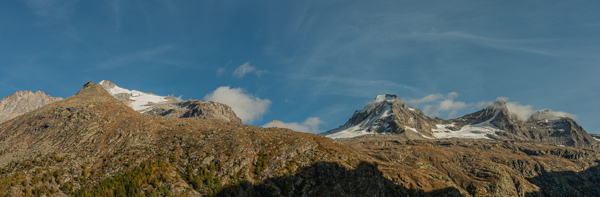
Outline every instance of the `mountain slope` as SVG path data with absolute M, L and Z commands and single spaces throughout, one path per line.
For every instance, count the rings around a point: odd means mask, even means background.
M 141 114 L 114 98 L 99 85 L 90 82 L 75 95 L 64 100 L 47 105 L 0 125 L 0 165 L 2 174 L 16 176 L 14 180 L 19 179 L 33 180 L 36 176 L 33 172 L 40 168 L 43 172 L 61 169 L 73 169 L 72 172 L 62 172 L 61 178 L 44 186 L 55 188 L 67 188 L 58 192 L 64 194 L 71 194 L 83 186 L 90 188 L 109 177 L 116 174 L 125 173 L 127 169 L 145 162 L 153 163 L 160 161 L 169 165 L 166 172 L 170 178 L 166 178 L 155 185 L 168 188 L 169 193 L 196 195 L 213 193 L 219 191 L 222 185 L 244 182 L 258 183 L 271 177 L 284 175 L 319 162 L 334 162 L 347 169 L 352 169 L 358 166 L 361 161 L 370 161 L 350 148 L 344 147 L 327 138 L 310 134 L 295 132 L 287 129 L 265 128 L 244 125 L 240 123 L 214 119 L 208 120 L 171 118 Z M 206 176 L 218 177 L 218 179 L 201 178 L 205 183 L 196 187 L 187 177 L 201 172 Z M 21 185 L 13 185 L 8 188 L 21 188 Z M 15 192 L 15 196 L 25 193 Z M 312 191 L 309 186 L 305 192 Z M 23 176 L 18 173 L 28 172 Z M 52 162 L 38 163 L 47 160 Z M 86 169 L 95 169 L 93 172 Z
M 28 91 L 20 91 L 8 96 L 3 98 L 0 102 L 0 123 L 4 122 L 30 111 L 34 110 L 44 105 L 58 101 L 63 99 L 59 97 L 52 97 L 48 95 L 41 91 L 34 92 Z

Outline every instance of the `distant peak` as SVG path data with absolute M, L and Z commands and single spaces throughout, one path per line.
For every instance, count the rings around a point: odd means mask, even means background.
M 562 119 L 565 118 L 576 117 L 575 115 L 564 112 L 559 112 L 561 111 L 555 112 L 548 109 L 544 109 L 546 110 L 541 110 L 536 112 L 531 115 L 530 119 L 537 120 L 545 120 L 543 119 L 552 120 Z
M 94 85 L 97 84 L 91 81 L 87 82 L 85 85 L 84 83 L 84 88 L 86 88 Z

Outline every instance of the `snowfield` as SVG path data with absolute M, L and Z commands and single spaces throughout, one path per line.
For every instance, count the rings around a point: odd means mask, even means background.
M 115 85 L 116 86 L 108 90 L 108 91 L 111 95 L 122 94 L 122 93 L 129 94 L 132 101 L 130 105 L 128 106 L 137 111 L 144 111 L 150 108 L 152 107 L 147 104 L 152 103 L 158 103 L 167 102 L 167 101 L 166 97 L 154 95 L 155 94 L 150 94 L 143 92 L 135 90 L 130 90 L 123 88 L 119 87 Z M 105 81 L 103 80 L 98 84 L 102 85 Z

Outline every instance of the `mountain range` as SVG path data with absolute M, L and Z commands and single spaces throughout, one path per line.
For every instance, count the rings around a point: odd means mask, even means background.
M 425 116 L 420 110 L 408 106 L 395 95 L 378 95 L 361 110 L 357 110 L 353 115 L 344 125 L 321 134 L 333 138 L 347 138 L 371 134 L 391 134 L 407 139 L 434 139 L 457 138 L 488 139 L 507 141 L 515 141 L 539 143 L 561 146 L 575 146 L 596 149 L 600 148 L 600 141 L 588 133 L 572 119 L 567 116 L 547 110 L 537 111 L 525 121 L 509 110 L 505 101 L 500 98 L 485 108 L 458 118 L 447 120 Z
M 0 189 L 0 196 L 248 196 L 597 196 L 600 192 L 600 154 L 592 145 L 596 140 L 569 118 L 556 115 L 550 111 L 540 111 L 524 121 L 512 115 L 500 100 L 482 110 L 456 119 L 447 120 L 426 117 L 419 109 L 409 107 L 394 95 L 380 95 L 362 110 L 356 112 L 345 125 L 323 134 L 331 137 L 298 132 L 283 128 L 266 128 L 244 125 L 227 105 L 199 100 L 187 101 L 119 87 L 112 82 L 104 81 L 99 84 L 89 82 L 73 96 L 30 108 L 23 102 L 10 102 L 9 108 L 22 108 L 22 113 L 0 124 Z M 6 110 L 12 114 L 17 110 Z

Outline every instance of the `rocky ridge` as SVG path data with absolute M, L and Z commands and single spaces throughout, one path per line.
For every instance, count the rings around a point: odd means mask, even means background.
M 20 91 L 8 96 L 4 97 L 0 102 L 0 123 L 7 121 L 16 117 L 23 114 L 36 109 L 44 105 L 59 101 L 63 99 L 59 97 L 53 97 L 48 95 L 41 91 L 34 92 L 30 91 Z

